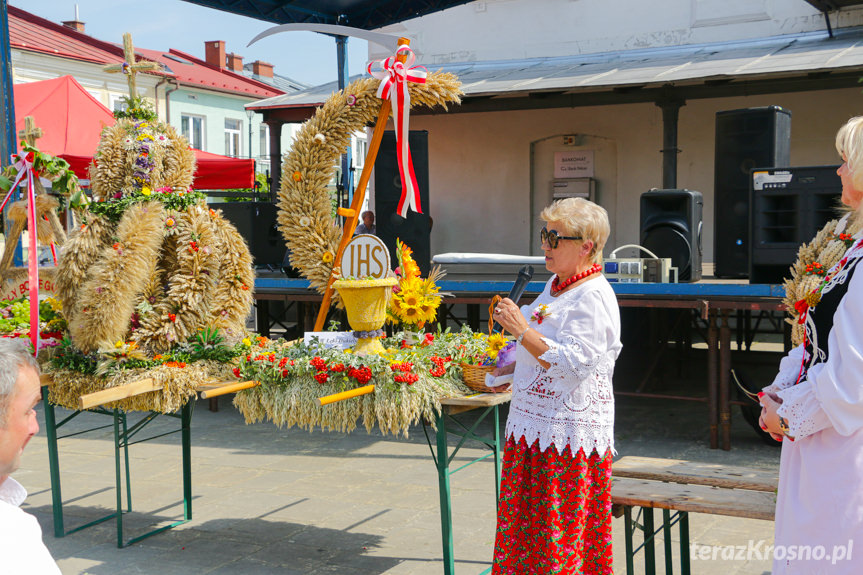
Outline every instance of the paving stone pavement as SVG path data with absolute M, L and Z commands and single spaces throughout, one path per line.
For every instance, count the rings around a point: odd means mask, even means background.
M 114 519 L 57 539 L 53 532 L 48 456 L 41 407 L 38 415 L 43 428 L 28 446 L 16 477 L 31 493 L 24 507 L 39 518 L 46 543 L 65 575 L 176 574 L 344 574 L 435 575 L 443 573 L 437 476 L 421 425 L 410 430 L 410 438 L 387 436 L 361 429 L 346 434 L 278 428 L 268 423 L 247 425 L 225 396 L 217 413 L 208 410 L 206 401 L 198 401 L 192 421 L 193 518 L 190 522 L 118 550 Z M 642 455 L 778 469 L 779 450 L 760 441 L 735 410 L 731 451 L 709 450 L 705 404 L 644 399 L 620 398 L 617 403 L 616 439 L 619 456 Z M 110 428 L 60 440 L 60 459 L 66 524 L 69 529 L 109 513 L 115 507 L 113 442 Z M 124 519 L 127 538 L 182 517 L 180 440 L 177 434 L 130 446 L 134 511 Z M 490 566 L 495 530 L 493 463 L 489 458 L 457 473 L 452 479 L 456 573 L 479 574 Z M 769 574 L 771 560 L 757 556 L 773 539 L 773 522 L 691 514 L 691 539 L 697 550 L 707 546 L 716 559 L 693 559 L 693 573 L 698 575 Z M 623 519 L 613 520 L 615 573 L 624 573 Z M 111 422 L 104 416 L 84 413 L 66 425 L 67 433 Z M 178 420 L 159 417 L 147 431 L 152 435 L 176 429 Z M 454 468 L 486 452 L 469 446 L 453 460 Z M 729 558 L 731 546 L 753 546 L 749 559 Z M 661 567 L 661 541 L 657 552 Z

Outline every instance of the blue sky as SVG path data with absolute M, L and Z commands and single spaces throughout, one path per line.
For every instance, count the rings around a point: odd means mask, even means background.
M 249 47 L 245 45 L 259 33 L 275 25 L 215 10 L 178 0 L 10 0 L 9 4 L 57 23 L 74 19 L 76 4 L 79 11 L 79 19 L 85 22 L 87 34 L 104 41 L 122 43 L 122 33 L 131 32 L 135 46 L 165 51 L 174 48 L 204 59 L 204 42 L 225 39 L 228 53 L 233 52 L 243 56 L 246 63 L 256 60 L 262 60 L 274 64 L 276 73 L 310 85 L 326 83 L 337 79 L 336 43 L 332 37 L 310 32 L 285 33 L 266 38 Z M 349 70 L 351 75 L 363 73 L 367 56 L 367 42 L 352 37 L 349 42 Z

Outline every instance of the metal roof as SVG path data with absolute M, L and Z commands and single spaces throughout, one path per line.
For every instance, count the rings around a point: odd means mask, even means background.
M 560 57 L 444 64 L 439 69 L 457 74 L 461 80 L 466 104 L 472 99 L 494 99 L 511 101 L 518 97 L 568 96 L 590 94 L 632 94 L 636 92 L 648 93 L 669 87 L 700 86 L 705 95 L 698 97 L 710 97 L 711 89 L 718 98 L 728 86 L 757 80 L 800 79 L 808 83 L 808 89 L 819 89 L 817 82 L 833 88 L 824 79 L 841 74 L 845 83 L 856 84 L 857 75 L 863 71 L 863 27 L 840 30 L 833 39 L 825 32 L 790 35 L 754 40 L 612 52 Z M 336 83 L 328 83 L 303 91 L 259 101 L 247 106 L 254 109 L 317 107 L 337 90 Z
M 279 24 L 292 23 L 311 23 L 338 24 L 371 30 L 443 10 L 455 6 L 468 3 L 472 0 L 424 0 L 420 2 L 413 2 L 406 0 L 307 0 L 185 0 L 192 3 L 224 11 Z

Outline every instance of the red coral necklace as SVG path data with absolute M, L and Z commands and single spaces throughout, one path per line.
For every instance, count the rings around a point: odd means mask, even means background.
M 577 274 L 576 274 L 561 282 L 559 277 L 557 276 L 553 279 L 551 287 L 551 294 L 556 295 L 572 284 L 601 271 L 601 265 L 597 263 L 591 267 Z

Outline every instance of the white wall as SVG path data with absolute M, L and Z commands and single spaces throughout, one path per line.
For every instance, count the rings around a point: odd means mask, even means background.
M 484 0 L 471 3 L 380 29 L 385 32 L 409 37 L 421 63 L 430 66 L 453 62 L 496 60 L 558 56 L 747 39 L 826 30 L 823 15 L 804 0 Z M 831 15 L 831 24 L 836 27 L 863 25 L 863 9 L 844 9 Z M 371 57 L 378 58 L 384 55 L 376 45 L 370 44 Z
M 662 187 L 661 163 L 662 126 L 661 109 L 651 103 L 600 107 L 461 114 L 412 115 L 411 129 L 429 130 L 430 214 L 436 222 L 432 234 L 432 254 L 451 252 L 486 252 L 522 254 L 530 253 L 532 164 L 530 143 L 565 134 L 584 134 L 615 144 L 616 167 L 596 165 L 599 183 L 616 188 L 599 201 L 610 211 L 612 233 L 606 252 L 624 243 L 637 243 L 639 232 L 639 195 L 653 187 Z M 863 94 L 858 88 L 839 90 L 690 101 L 680 110 L 678 172 L 678 187 L 700 191 L 704 196 L 704 261 L 713 262 L 713 203 L 715 116 L 717 111 L 778 104 L 792 112 L 791 164 L 797 166 L 834 164 L 839 162 L 833 143 L 836 130 L 851 116 L 863 114 Z M 547 156 L 533 159 L 534 166 L 550 160 Z

